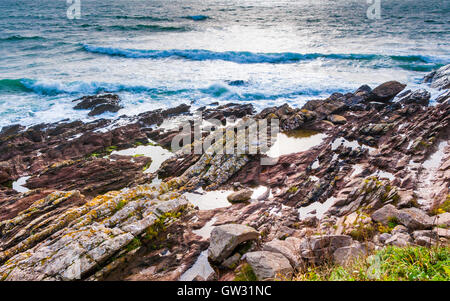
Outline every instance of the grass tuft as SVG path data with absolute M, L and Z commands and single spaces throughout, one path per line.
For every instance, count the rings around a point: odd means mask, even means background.
M 402 248 L 390 246 L 377 251 L 372 255 L 354 261 L 346 266 L 341 266 L 333 264 L 327 264 L 316 267 L 308 267 L 294 276 L 294 280 L 299 281 L 450 281 L 450 247 L 446 246 L 428 248 L 424 247 L 410 247 Z

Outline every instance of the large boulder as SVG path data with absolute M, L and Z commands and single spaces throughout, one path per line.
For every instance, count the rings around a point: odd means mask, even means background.
M 347 235 L 319 235 L 315 236 L 312 236 L 302 242 L 301 247 L 303 249 L 317 250 L 325 248 L 329 248 L 334 250 L 338 248 L 351 245 L 352 241 L 351 237 Z
M 116 112 L 123 108 L 119 103 L 120 101 L 119 96 L 115 94 L 98 94 L 100 95 L 86 96 L 72 101 L 75 102 L 80 102 L 73 109 L 80 110 L 88 110 L 86 109 L 92 110 L 87 114 L 90 116 L 96 116 L 102 114 L 106 112 Z
M 411 237 L 409 234 L 405 233 L 399 233 L 395 234 L 385 242 L 386 245 L 390 245 L 400 247 L 404 247 L 409 245 L 413 242 Z
M 285 256 L 289 261 L 291 265 L 295 268 L 299 267 L 301 265 L 302 261 L 299 248 L 301 241 L 300 239 L 290 237 L 284 240 L 275 239 L 271 241 L 264 244 L 262 250 L 277 253 L 279 253 Z
M 450 90 L 447 90 L 445 91 L 436 98 L 436 102 L 440 103 L 444 103 L 445 101 L 450 102 Z
M 438 236 L 441 237 L 448 239 L 450 239 L 450 229 L 439 228 L 435 228 L 435 230 Z
M 252 252 L 245 254 L 245 258 L 244 258 L 251 267 L 256 276 L 260 281 L 265 280 L 284 279 L 289 278 L 293 275 L 293 269 L 286 257 L 279 253 L 270 252 L 266 251 L 258 251 L 256 252 Z
M 394 205 L 388 204 L 372 213 L 371 217 L 373 221 L 378 222 L 379 222 L 386 225 L 392 218 L 397 218 L 398 213 L 399 215 L 399 209 L 398 211 Z
M 431 96 L 430 92 L 429 92 L 424 89 L 419 89 L 411 93 L 409 93 L 405 96 L 401 98 L 400 102 L 402 102 L 406 104 L 413 104 L 428 105 L 430 100 Z
M 450 64 L 444 66 L 437 70 L 432 72 L 425 76 L 424 81 L 430 83 L 432 88 L 436 88 L 441 90 L 444 89 L 449 89 L 450 87 Z
M 237 224 L 227 224 L 225 225 L 217 226 L 211 231 L 210 245 L 208 249 L 208 256 L 211 261 L 220 263 L 221 262 L 230 256 L 234 249 L 240 244 L 247 241 L 254 240 L 258 239 L 259 233 L 253 228 L 248 226 Z
M 319 264 L 325 260 L 330 259 L 335 251 L 340 248 L 352 245 L 353 241 L 351 237 L 347 235 L 323 235 L 319 236 L 311 236 L 301 242 L 300 249 L 301 257 L 305 260 L 312 263 Z
M 396 81 L 390 81 L 382 84 L 377 87 L 371 91 L 369 96 L 368 99 L 369 101 L 382 102 L 389 102 L 407 86 L 403 84 Z
M 407 227 L 408 229 L 413 230 L 430 229 L 433 225 L 433 219 L 429 216 L 423 211 L 417 208 L 407 208 L 400 210 L 397 216 L 398 221 L 403 225 Z
M 450 226 L 450 212 L 446 212 L 435 216 L 434 223 L 435 225 L 442 226 Z
M 365 256 L 367 253 L 367 248 L 366 248 L 361 244 L 356 242 L 349 246 L 347 246 L 336 249 L 333 254 L 333 258 L 336 263 L 340 265 L 344 266 L 361 257 Z
M 435 245 L 439 239 L 439 236 L 437 232 L 432 230 L 417 230 L 412 233 L 412 235 L 414 239 L 415 244 L 423 246 L 428 246 Z

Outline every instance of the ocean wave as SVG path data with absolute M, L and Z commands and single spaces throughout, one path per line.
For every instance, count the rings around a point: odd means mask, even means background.
M 106 27 L 107 29 L 123 31 L 139 31 L 160 32 L 170 32 L 175 31 L 182 32 L 191 30 L 187 27 L 169 26 L 154 25 L 148 24 L 138 24 L 134 25 L 114 25 Z
M 128 19 L 139 20 L 156 21 L 171 21 L 171 19 L 167 18 L 156 17 L 150 16 L 130 16 L 122 15 L 124 16 L 118 15 L 116 16 L 111 16 L 111 18 L 120 19 Z
M 68 95 L 88 95 L 106 92 L 117 93 L 121 92 L 140 93 L 144 93 L 154 98 L 171 96 L 183 94 L 186 97 L 195 99 L 199 97 L 209 97 L 217 99 L 235 101 L 275 100 L 280 98 L 291 99 L 301 95 L 316 96 L 325 93 L 331 93 L 340 89 L 335 88 L 331 89 L 315 89 L 311 87 L 304 87 L 291 91 L 283 93 L 268 94 L 257 92 L 246 92 L 224 83 L 216 83 L 204 88 L 189 88 L 171 89 L 156 87 L 151 87 L 140 85 L 128 85 L 115 83 L 95 82 L 71 82 L 67 83 L 49 80 L 48 81 L 23 78 L 24 79 L 8 79 L 0 80 L 0 93 L 16 93 L 21 92 L 34 93 L 46 96 L 54 96 L 63 94 Z
M 193 15 L 189 16 L 185 16 L 181 18 L 189 19 L 195 21 L 202 21 L 210 18 L 209 16 L 203 15 Z
M 171 91 L 159 88 L 154 88 L 141 85 L 128 85 L 116 83 L 94 82 L 84 82 L 78 81 L 66 83 L 55 81 L 48 81 L 25 79 L 18 80 L 27 92 L 32 92 L 43 95 L 73 94 L 95 94 L 105 92 L 113 92 L 115 93 L 119 92 L 148 93 L 158 95 L 167 95 L 181 93 L 188 90 L 184 89 L 180 89 L 175 91 Z
M 183 50 L 179 49 L 161 50 L 130 49 L 122 48 L 94 46 L 84 44 L 83 49 L 87 52 L 132 58 L 162 59 L 167 58 L 175 58 L 196 61 L 219 60 L 233 62 L 241 64 L 255 64 L 260 63 L 283 64 L 296 63 L 302 61 L 321 59 L 338 60 L 377 62 L 389 62 L 393 63 L 430 64 L 430 66 L 434 64 L 442 63 L 439 59 L 421 55 L 390 55 L 368 54 L 330 54 L 312 53 L 306 54 L 290 52 L 272 53 L 260 53 L 241 51 L 232 51 L 218 52 L 200 49 L 187 49 Z M 436 68 L 435 64 L 432 68 Z
M 44 37 L 36 36 L 28 36 L 15 35 L 4 38 L 0 38 L 0 41 L 14 41 L 31 40 L 42 40 L 46 39 Z
M 294 90 L 282 93 L 269 94 L 260 92 L 240 92 L 228 86 L 219 83 L 215 83 L 206 88 L 199 89 L 200 92 L 206 95 L 212 96 L 212 97 L 224 100 L 233 101 L 251 101 L 266 100 L 289 99 L 294 99 L 300 96 L 310 96 L 312 97 L 322 95 L 328 95 L 334 92 L 344 92 L 344 90 L 336 87 L 324 88 L 304 87 L 300 87 Z
M 0 92 L 5 93 L 30 92 L 32 91 L 32 90 L 26 87 L 23 83 L 24 79 L 3 79 L 1 80 L 0 81 Z

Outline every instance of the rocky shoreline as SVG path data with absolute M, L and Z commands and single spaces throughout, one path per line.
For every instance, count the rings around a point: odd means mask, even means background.
M 150 111 L 134 116 L 122 116 L 115 120 L 100 119 L 88 123 L 64 120 L 54 124 L 41 124 L 26 128 L 17 124 L 3 128 L 0 133 L 0 280 L 233 280 L 244 266 L 249 266 L 259 280 L 279 278 L 288 279 L 307 265 L 319 265 L 330 260 L 343 265 L 354 259 L 389 245 L 448 246 L 450 237 L 450 64 L 426 76 L 425 81 L 441 92 L 434 105 L 429 105 L 431 94 L 424 89 L 412 91 L 397 81 L 386 82 L 373 89 L 365 85 L 348 94 L 335 93 L 326 99 L 310 100 L 301 108 L 295 109 L 285 105 L 256 112 L 250 104 L 211 105 L 194 111 L 187 104 L 165 110 Z M 199 138 L 194 135 L 194 118 L 217 118 L 228 131 L 249 118 L 260 120 L 279 119 L 282 137 L 293 143 L 297 140 L 310 147 L 300 150 L 294 149 L 279 157 L 275 165 L 262 166 L 259 161 L 267 154 L 202 154 L 170 153 L 171 140 L 181 132 L 176 126 L 180 121 L 191 122 L 193 145 L 208 138 L 214 132 L 205 126 Z M 93 115 L 118 110 L 120 101 L 117 95 L 106 94 L 79 98 L 76 109 L 90 109 Z M 133 155 L 124 155 L 123 151 L 130 150 Z

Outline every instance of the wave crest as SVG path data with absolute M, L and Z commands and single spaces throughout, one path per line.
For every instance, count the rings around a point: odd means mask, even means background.
M 441 63 L 438 59 L 426 56 L 418 55 L 390 55 L 368 54 L 335 54 L 309 53 L 305 54 L 292 52 L 270 53 L 259 53 L 243 51 L 229 51 L 219 52 L 201 49 L 184 49 L 156 50 L 134 49 L 95 46 L 91 45 L 83 45 L 83 49 L 88 52 L 113 56 L 119 56 L 129 58 L 139 58 L 156 59 L 175 58 L 196 61 L 219 60 L 233 62 L 241 64 L 255 64 L 259 63 L 282 64 L 297 63 L 297 62 L 320 59 L 358 61 L 380 63 L 390 62 L 401 67 L 400 63 L 417 64 L 425 64 L 436 69 L 436 64 Z

